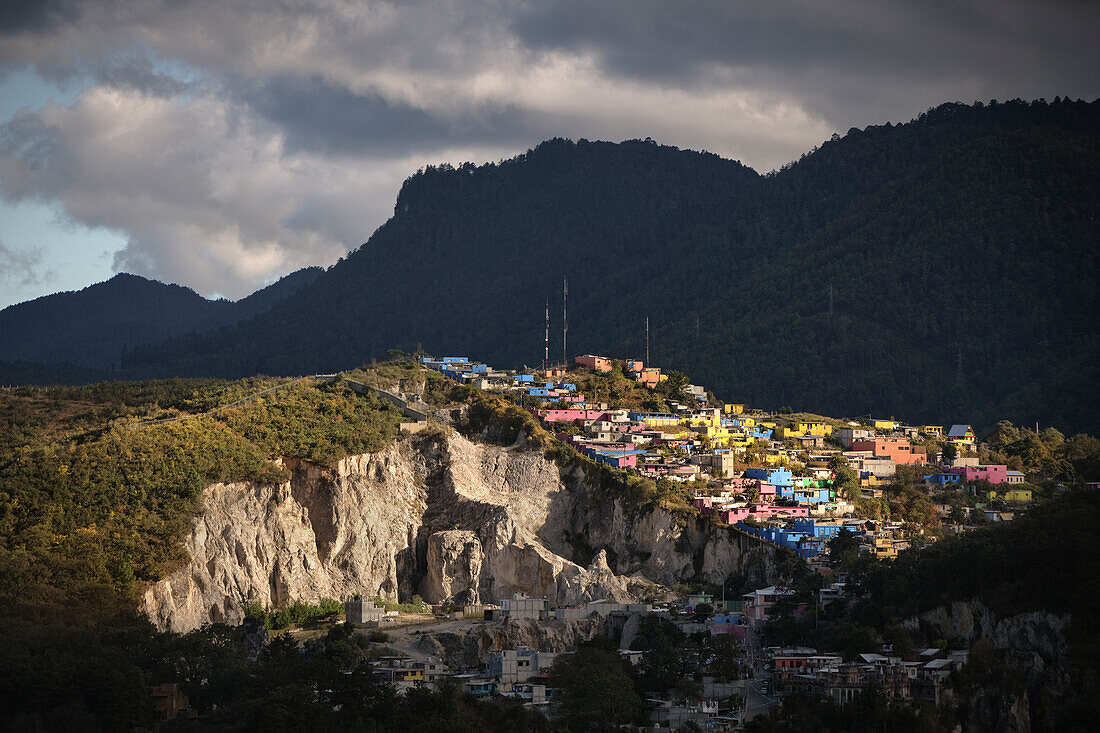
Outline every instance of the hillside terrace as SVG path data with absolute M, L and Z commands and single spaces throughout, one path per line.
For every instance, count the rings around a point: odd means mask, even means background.
M 940 457 L 921 444 L 944 434 L 942 426 L 909 427 L 892 420 L 870 418 L 848 422 L 806 413 L 776 416 L 736 403 L 711 403 L 703 386 L 684 385 L 675 393 L 661 387 L 670 377 L 639 361 L 587 355 L 576 358 L 572 365 L 527 372 L 500 371 L 464 357 L 423 358 L 420 363 L 456 381 L 507 396 L 539 419 L 551 433 L 597 463 L 649 476 L 684 482 L 706 482 L 706 489 L 696 489 L 695 507 L 720 521 L 743 526 L 809 558 L 823 550 L 819 534 L 789 527 L 790 522 L 806 522 L 853 513 L 855 507 L 838 496 L 828 461 L 839 454 L 854 471 L 866 498 L 877 498 L 900 464 L 922 466 Z M 965 465 L 927 476 L 928 484 L 966 483 L 981 479 L 996 484 L 1010 481 L 1004 466 Z M 861 530 L 868 552 L 894 554 L 883 540 L 903 538 L 879 537 L 879 545 Z M 968 441 L 973 434 L 969 426 L 953 426 L 950 432 Z M 1018 492 L 1011 497 L 1017 501 L 1025 494 Z

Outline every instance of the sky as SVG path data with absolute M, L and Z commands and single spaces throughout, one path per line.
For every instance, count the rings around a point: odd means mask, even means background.
M 717 153 L 766 172 L 795 159 L 835 133 L 887 122 L 905 122 L 943 101 L 1100 97 L 1100 4 L 1086 0 L 829 0 L 584 0 L 403 0 L 7 0 L 0 9 L 0 308 L 49 293 L 82 288 L 123 271 L 190 287 L 205 296 L 239 298 L 300 267 L 330 264 L 365 241 L 391 214 L 401 182 L 426 164 L 508 159 L 551 137 L 614 140 L 650 137 L 664 144 Z

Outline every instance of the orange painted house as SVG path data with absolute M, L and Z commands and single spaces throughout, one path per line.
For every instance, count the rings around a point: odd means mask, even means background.
M 924 464 L 926 455 L 922 447 L 918 450 L 911 445 L 908 439 L 903 438 L 877 437 L 872 439 L 853 441 L 851 450 L 865 451 L 870 450 L 875 457 L 889 458 L 899 465 L 910 464 Z
M 638 382 L 648 387 L 655 388 L 660 381 L 661 373 L 659 368 L 645 368 L 636 373 L 636 378 Z
M 608 372 L 612 370 L 612 363 L 611 359 L 604 357 L 592 355 L 576 356 L 573 363 L 588 367 L 599 372 Z

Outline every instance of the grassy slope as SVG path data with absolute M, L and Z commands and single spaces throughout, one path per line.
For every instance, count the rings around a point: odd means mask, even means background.
M 131 607 L 142 585 L 160 578 L 179 558 L 179 542 L 197 511 L 203 487 L 213 482 L 239 480 L 278 481 L 287 475 L 272 459 L 291 456 L 329 465 L 348 454 L 378 450 L 396 435 L 400 413 L 385 403 L 361 396 L 341 386 L 301 382 L 232 408 L 209 414 L 201 413 L 288 380 L 259 378 L 239 381 L 193 380 L 96 385 L 76 388 L 21 388 L 0 394 L 0 617 L 23 622 L 49 622 L 64 617 L 79 623 L 118 608 Z M 178 421 L 144 426 L 142 419 L 195 415 Z

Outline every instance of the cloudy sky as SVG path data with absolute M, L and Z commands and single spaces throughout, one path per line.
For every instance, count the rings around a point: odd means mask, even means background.
M 1023 2 L 1016 0 L 679 0 L 485 0 L 376 2 L 353 0 L 7 0 L 0 11 L 0 307 L 51 292 L 82 287 L 123 271 L 189 286 L 204 295 L 237 298 L 301 266 L 330 263 L 365 240 L 390 215 L 400 182 L 425 163 L 499 160 L 554 136 L 616 140 L 645 137 L 686 148 L 711 150 L 767 172 L 837 132 L 887 121 L 906 121 L 938 102 L 1067 96 L 1091 99 L 1100 95 L 1100 4 L 1086 0 Z

